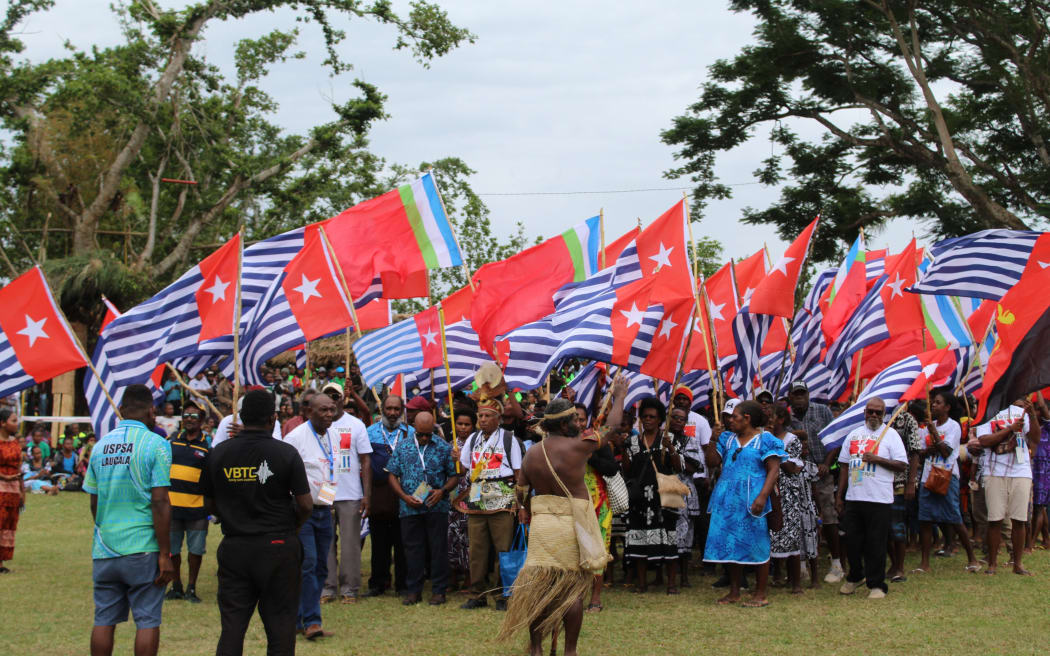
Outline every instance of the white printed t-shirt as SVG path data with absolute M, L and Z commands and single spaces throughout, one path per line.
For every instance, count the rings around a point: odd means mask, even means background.
M 839 456 L 838 462 L 849 466 L 848 486 L 845 497 L 846 501 L 856 501 L 892 504 L 894 495 L 894 473 L 886 467 L 872 463 L 865 463 L 861 461 L 862 454 L 873 449 L 884 427 L 880 426 L 873 430 L 864 425 L 852 431 L 843 441 Z M 889 460 L 907 463 L 907 454 L 899 434 L 892 428 L 888 428 L 879 446 L 876 455 Z
M 332 426 L 322 434 L 316 433 L 310 421 L 306 421 L 291 431 L 285 436 L 284 441 L 292 445 L 298 452 L 303 461 L 314 505 L 322 505 L 318 496 L 323 484 L 327 482 L 333 482 L 335 471 L 335 461 L 338 456 L 339 446 L 339 434 Z M 327 458 L 332 455 L 332 462 Z
M 943 441 L 951 448 L 951 452 L 946 460 L 939 455 L 927 456 L 925 462 L 921 477 L 921 482 L 925 483 L 929 476 L 932 466 L 936 465 L 941 468 L 946 468 L 950 465 L 952 476 L 956 477 L 960 476 L 958 461 L 962 432 L 960 424 L 954 420 L 949 418 L 945 423 L 937 425 L 937 430 Z
M 342 416 L 334 421 L 330 430 L 335 431 L 338 438 L 338 447 L 336 467 L 337 487 L 335 501 L 351 501 L 360 500 L 363 496 L 361 478 L 360 455 L 371 453 L 372 449 L 366 427 L 362 421 L 349 413 L 344 412 Z
M 1026 439 L 1030 426 L 1029 414 L 1021 407 L 1011 405 L 1001 411 L 989 422 L 979 425 L 976 430 L 977 437 L 991 434 L 1009 426 L 1018 419 L 1023 419 L 1022 433 L 1014 433 L 1014 448 L 1002 454 L 995 453 L 993 448 L 985 448 L 981 456 L 981 468 L 984 476 L 991 476 L 1013 478 L 1032 478 L 1031 457 Z M 1003 442 L 1009 442 L 1009 438 Z

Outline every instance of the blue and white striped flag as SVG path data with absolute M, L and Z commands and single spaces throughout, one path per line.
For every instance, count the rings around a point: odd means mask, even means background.
M 999 300 L 1013 286 L 1018 282 L 1026 266 L 1035 243 L 1041 232 L 999 229 L 990 229 L 962 237 L 940 241 L 932 247 L 933 262 L 910 290 L 917 293 L 962 296 Z

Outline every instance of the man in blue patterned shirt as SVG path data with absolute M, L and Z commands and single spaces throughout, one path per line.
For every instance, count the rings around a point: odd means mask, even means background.
M 404 545 L 406 565 L 406 594 L 403 600 L 403 605 L 412 605 L 420 602 L 424 576 L 424 559 L 428 545 L 430 550 L 432 591 L 430 605 L 440 605 L 446 602 L 448 514 L 450 510 L 449 493 L 456 488 L 459 479 L 451 453 L 451 446 L 435 433 L 435 420 L 431 413 L 423 411 L 416 414 L 414 439 L 401 439 L 387 463 L 390 486 L 399 498 L 401 534 Z

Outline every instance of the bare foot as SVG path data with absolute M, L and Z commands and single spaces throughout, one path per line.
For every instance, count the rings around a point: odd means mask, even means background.
M 715 602 L 720 605 L 726 605 L 738 603 L 740 600 L 739 594 L 735 595 L 729 593 Z
M 1013 573 L 1024 576 L 1035 576 L 1031 572 L 1021 567 L 1014 566 Z

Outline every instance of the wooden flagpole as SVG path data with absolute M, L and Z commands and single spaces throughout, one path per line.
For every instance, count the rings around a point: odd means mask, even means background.
M 704 346 L 712 390 L 712 400 L 715 410 L 721 407 L 721 381 L 717 378 L 711 349 L 717 349 L 713 323 L 710 314 L 709 300 L 699 274 L 696 244 L 691 225 L 687 195 L 683 192 L 684 211 L 692 250 L 692 263 L 694 283 L 694 322 L 701 311 L 705 317 L 710 339 L 705 338 Z
M 234 378 L 234 384 L 232 404 L 232 412 L 235 416 L 241 389 L 241 367 L 239 347 L 239 334 L 242 310 L 242 288 L 241 284 L 243 255 L 244 230 L 242 225 L 238 232 L 238 249 L 237 272 L 235 284 L 235 315 L 232 328 L 233 338 Z
M 864 348 L 861 348 L 858 353 L 856 371 L 854 377 L 854 385 L 852 397 L 855 401 L 859 393 L 861 377 L 861 368 Z
M 208 409 L 221 419 L 225 415 L 217 409 L 209 399 L 198 391 L 189 386 L 189 385 L 173 365 L 169 362 L 164 364 L 175 378 L 177 382 L 193 396 L 203 401 L 208 407 Z
M 326 248 L 328 256 L 330 257 L 338 275 L 340 283 L 346 297 L 348 306 L 357 336 L 360 338 L 362 334 L 355 307 L 353 297 L 350 291 L 341 266 L 323 225 L 319 225 L 318 228 Z
M 454 449 L 459 449 L 459 441 L 456 432 L 455 416 L 452 385 L 445 333 L 445 322 L 443 306 L 439 300 L 438 307 L 439 324 L 444 368 L 445 367 L 447 392 L 450 418 L 452 425 L 452 445 Z M 433 369 L 431 369 L 431 386 L 432 400 L 434 395 Z M 456 462 L 456 469 L 457 473 L 461 473 L 461 466 L 460 461 L 457 457 Z
M 956 388 L 956 395 L 963 389 L 966 380 L 972 371 L 975 364 L 980 367 L 982 382 L 985 377 L 985 369 L 984 364 L 980 362 L 980 351 L 987 340 L 995 323 L 995 316 L 990 320 L 982 339 L 977 345 L 977 352 L 971 362 L 963 378 Z

